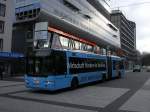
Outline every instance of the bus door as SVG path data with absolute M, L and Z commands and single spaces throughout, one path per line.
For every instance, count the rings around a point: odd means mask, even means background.
M 112 77 L 112 58 L 111 57 L 107 57 L 107 71 L 108 69 L 107 73 L 108 77 L 107 75 L 107 79 L 111 79 Z

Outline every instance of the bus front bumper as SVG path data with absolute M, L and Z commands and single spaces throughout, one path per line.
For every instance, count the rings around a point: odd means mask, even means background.
M 48 78 L 43 78 L 35 77 L 37 78 L 33 77 L 25 77 L 25 84 L 27 88 L 35 89 L 40 90 L 47 90 L 54 91 L 55 89 L 55 83 L 54 79 Z

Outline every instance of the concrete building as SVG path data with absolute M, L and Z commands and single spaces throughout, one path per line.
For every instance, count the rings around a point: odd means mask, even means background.
M 14 13 L 14 0 L 0 0 L 0 51 L 6 51 L 10 52 L 11 50 L 12 34 L 12 28 Z
M 110 15 L 111 11 L 110 6 L 110 0 L 86 0 L 96 9 L 105 17 L 109 20 L 110 20 Z
M 136 57 L 135 59 L 137 53 L 136 50 L 136 23 L 129 20 L 128 20 L 120 10 L 114 10 L 113 12 L 112 10 L 111 19 L 112 22 L 120 31 L 121 47 L 124 51 L 124 57 L 126 57 L 126 58 L 129 62 L 131 64 L 128 64 L 132 67 L 133 62 L 136 61 Z
M 19 60 L 24 56 L 17 53 L 13 53 L 12 50 L 12 28 L 15 17 L 14 13 L 15 11 L 15 4 L 14 0 L 0 0 L 0 67 L 4 68 L 3 69 L 3 71 L 4 77 L 5 77 L 9 76 L 13 71 L 14 73 L 15 67 L 16 69 L 20 69 L 20 67 L 18 68 L 17 64 L 18 65 L 20 66 L 20 62 Z M 17 71 L 19 72 L 21 70 Z
M 109 16 L 110 9 L 109 4 L 109 0 L 91 0 L 94 2 L 83 0 L 16 0 L 16 7 L 15 11 L 16 17 L 16 21 L 14 25 L 13 34 L 12 47 L 13 51 L 21 52 L 22 53 L 26 54 L 26 51 L 31 52 L 32 52 L 34 39 L 35 37 L 35 24 L 39 22 L 48 22 L 48 26 L 68 33 L 72 35 L 89 41 L 94 43 L 101 49 L 106 48 L 113 49 L 114 51 L 119 48 L 120 48 L 120 42 L 119 31 L 109 20 Z M 99 10 L 102 9 L 104 10 Z

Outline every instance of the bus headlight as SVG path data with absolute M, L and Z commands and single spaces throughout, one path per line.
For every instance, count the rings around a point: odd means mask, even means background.
M 29 82 L 26 78 L 25 83 L 28 84 L 29 84 Z
M 50 81 L 49 80 L 45 81 L 46 83 L 46 85 L 54 84 L 54 81 Z

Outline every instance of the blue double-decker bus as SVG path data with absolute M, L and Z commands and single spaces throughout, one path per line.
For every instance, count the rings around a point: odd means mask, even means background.
M 27 65 L 26 69 L 27 73 L 26 72 L 25 79 L 26 87 L 34 89 L 45 90 L 55 91 L 56 90 L 70 87 L 72 88 L 76 88 L 80 85 L 85 84 L 91 82 L 102 80 L 109 80 L 116 77 L 122 77 L 125 73 L 124 66 L 124 62 L 122 58 L 115 56 L 110 56 L 102 55 L 91 53 L 80 52 L 68 50 L 49 50 L 51 51 L 46 51 L 46 53 L 40 53 L 45 55 L 32 56 L 27 58 Z

